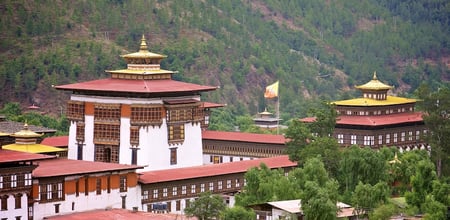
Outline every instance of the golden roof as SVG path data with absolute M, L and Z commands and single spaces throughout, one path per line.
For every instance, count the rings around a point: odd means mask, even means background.
M 38 134 L 28 129 L 28 125 L 26 122 L 24 125 L 24 129 L 13 134 L 10 135 L 14 137 L 24 138 L 28 138 L 39 137 L 43 135 L 44 134 Z
M 367 90 L 388 90 L 393 88 L 394 87 L 385 84 L 381 82 L 377 79 L 376 72 L 374 72 L 373 79 L 367 83 L 359 86 L 354 86 L 358 89 Z
M 150 52 L 148 50 L 147 43 L 146 45 L 146 40 L 144 35 L 142 35 L 140 47 L 139 51 L 137 52 L 124 55 L 120 56 L 126 58 L 153 58 L 162 59 L 167 57 L 167 56 Z
M 0 132 L 0 136 L 9 136 L 11 134 Z
M 386 100 L 379 100 L 368 98 L 358 98 L 339 101 L 332 102 L 332 104 L 334 104 L 340 106 L 384 106 L 400 104 L 414 103 L 418 100 L 414 99 L 392 96 L 388 96 L 387 95 Z
M 67 151 L 67 149 L 64 149 L 50 146 L 39 144 L 10 144 L 2 147 L 2 149 L 4 149 L 22 152 L 35 153 L 49 153 L 54 152 Z
M 149 70 L 143 69 L 122 69 L 120 70 L 108 70 L 104 72 L 113 73 L 131 74 L 139 74 L 143 75 L 152 74 L 160 74 L 175 73 L 172 71 L 160 69 L 147 69 Z

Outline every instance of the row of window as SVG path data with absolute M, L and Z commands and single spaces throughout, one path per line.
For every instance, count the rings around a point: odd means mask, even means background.
M 4 174 L 0 175 L 0 190 L 24 187 L 33 185 L 32 184 L 32 174 L 30 173 L 16 173 L 14 174 Z
M 39 199 L 41 202 L 58 201 L 64 200 L 64 181 L 56 181 L 58 182 L 45 183 L 39 185 Z M 128 190 L 127 177 L 126 175 L 121 175 L 119 178 L 119 192 L 125 192 Z M 96 178 L 96 186 L 95 191 L 97 195 L 101 195 L 102 191 L 102 178 Z M 81 182 L 78 180 L 75 185 L 75 195 L 78 196 L 80 195 L 80 186 Z M 106 183 L 107 193 L 111 193 L 111 180 L 108 176 Z M 89 180 L 87 177 L 84 182 L 85 186 L 85 195 L 88 195 L 89 191 Z
M 376 115 L 380 115 L 385 114 L 385 115 L 397 113 L 407 112 L 411 112 L 413 111 L 413 107 L 406 108 L 402 107 L 403 108 L 389 109 L 384 110 L 366 111 L 360 111 L 344 110 L 338 111 L 339 114 L 344 115 L 354 115 L 363 116 Z
M 4 196 L 0 196 L 0 209 L 1 211 L 5 211 L 8 210 L 8 201 L 9 195 L 2 195 Z M 22 207 L 22 199 L 21 199 L 23 195 L 22 193 L 20 193 L 13 195 L 14 197 L 15 205 L 15 209 L 21 209 Z
M 204 153 L 219 154 L 230 154 L 230 152 L 233 152 L 233 155 L 240 156 L 245 156 L 264 157 L 268 157 L 276 155 L 282 155 L 284 150 L 283 151 L 284 147 L 278 148 L 269 145 L 258 147 L 252 146 L 244 147 L 246 146 L 230 145 L 220 145 L 216 146 L 216 145 L 205 144 L 204 143 L 203 148 Z
M 417 141 L 421 140 L 421 131 L 420 130 L 404 132 L 397 133 L 389 134 L 382 135 L 382 134 L 378 135 L 376 141 L 374 135 L 360 135 L 360 136 L 353 134 L 347 135 L 341 134 L 337 134 L 337 140 L 339 144 L 343 144 L 347 143 L 352 144 L 362 144 L 366 146 L 374 146 L 375 144 L 379 145 L 395 143 L 404 142 Z M 423 135 L 426 135 L 427 130 L 423 130 Z M 347 141 L 348 137 L 350 137 L 349 140 L 351 141 Z M 362 139 L 362 141 L 357 141 Z
M 235 189 L 241 187 L 241 178 L 234 178 L 236 179 L 231 179 L 214 181 L 210 181 L 206 183 L 194 184 L 169 187 L 165 187 L 156 189 L 148 190 L 143 190 L 142 195 L 142 200 L 157 200 L 161 198 L 176 197 L 182 197 L 186 195 L 196 195 L 205 191 L 218 192 L 228 189 Z M 244 186 L 245 184 L 245 178 L 244 180 Z

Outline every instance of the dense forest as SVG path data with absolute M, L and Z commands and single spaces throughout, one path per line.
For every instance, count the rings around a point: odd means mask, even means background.
M 54 90 L 51 86 L 106 77 L 105 70 L 124 68 L 125 64 L 119 55 L 137 51 L 141 34 L 146 35 L 150 51 L 169 56 L 162 63 L 163 68 L 179 72 L 174 76 L 178 80 L 221 87 L 218 91 L 203 95 L 204 100 L 228 104 L 217 115 L 224 118 L 242 115 L 254 115 L 267 107 L 273 111 L 274 105 L 263 98 L 264 86 L 280 80 L 281 115 L 284 121 L 294 117 L 305 116 L 310 108 L 317 104 L 319 100 L 335 100 L 359 95 L 352 87 L 369 81 L 375 70 L 380 80 L 395 87 L 393 93 L 410 97 L 422 82 L 437 89 L 442 83 L 450 81 L 450 3 L 445 0 L 404 0 L 400 1 L 378 0 L 307 0 L 287 1 L 265 0 L 216 0 L 210 1 L 188 0 L 163 1 L 159 0 L 137 1 L 109 0 L 87 1 L 47 1 L 5 0 L 0 3 L 0 91 L 0 105 L 11 102 L 19 102 L 23 108 L 34 103 L 44 112 L 57 116 L 64 107 L 68 94 Z

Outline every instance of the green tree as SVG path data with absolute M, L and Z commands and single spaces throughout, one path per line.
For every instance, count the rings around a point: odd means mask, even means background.
M 425 138 L 430 145 L 432 149 L 431 151 L 433 160 L 435 161 L 437 174 L 440 177 L 443 171 L 442 169 L 445 168 L 444 172 L 446 175 L 450 174 L 450 167 L 443 167 L 443 164 L 447 164 L 449 162 L 450 148 L 450 84 L 443 85 L 446 87 L 441 88 L 434 92 L 425 84 L 422 84 L 416 92 L 416 95 L 424 101 L 419 102 L 419 106 L 424 112 L 423 119 L 430 132 L 428 132 Z
M 256 214 L 251 210 L 250 209 L 248 210 L 240 206 L 235 206 L 231 208 L 226 208 L 221 214 L 221 218 L 225 220 L 252 220 L 256 219 Z
M 365 184 L 359 182 L 354 191 L 352 195 L 352 203 L 358 215 L 371 213 L 375 208 L 382 204 L 385 204 L 390 194 L 388 185 L 384 182 L 380 182 L 375 185 Z
M 314 108 L 310 110 L 310 112 L 315 118 L 314 122 L 310 123 L 308 123 L 308 125 L 312 133 L 315 134 L 320 137 L 327 137 L 333 133 L 335 126 L 337 117 L 337 113 L 334 105 L 326 102 L 322 102 L 320 106 L 318 108 Z
M 369 219 L 374 220 L 387 220 L 391 219 L 392 216 L 398 212 L 396 205 L 392 204 L 383 204 L 374 209 L 369 215 Z
M 406 202 L 410 205 L 419 208 L 419 210 L 424 211 L 422 206 L 425 202 L 427 195 L 432 192 L 433 181 L 437 179 L 434 165 L 430 161 L 422 160 L 417 163 L 415 174 L 411 178 L 411 192 L 407 192 L 405 195 Z
M 290 140 L 285 144 L 287 145 L 286 152 L 289 156 L 290 161 L 301 161 L 303 158 L 300 157 L 301 150 L 313 139 L 313 137 L 310 130 L 306 125 L 306 124 L 297 120 L 292 120 L 287 130 L 285 135 L 288 140 Z
M 22 111 L 19 103 L 15 102 L 8 102 L 10 103 L 6 103 L 3 108 L 0 112 L 1 114 L 5 115 L 7 119 L 11 120 L 15 117 L 22 114 Z
M 422 208 L 425 214 L 424 219 L 426 220 L 447 219 L 447 206 L 443 204 L 438 201 L 436 201 L 432 195 L 428 195 Z
M 206 191 L 206 192 L 201 193 L 198 199 L 191 203 L 190 204 L 188 208 L 187 206 L 184 210 L 186 214 L 186 215 L 191 217 L 194 216 L 201 220 L 217 219 L 220 215 L 221 212 L 225 210 L 226 206 L 222 198 L 218 195 L 213 195 L 210 191 Z

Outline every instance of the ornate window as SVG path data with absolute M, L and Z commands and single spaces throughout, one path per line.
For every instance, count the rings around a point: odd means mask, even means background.
M 383 144 L 383 135 L 378 135 L 378 144 L 381 145 Z
M 200 188 L 200 192 L 205 192 L 205 184 L 203 183 L 201 183 Z
M 176 165 L 177 163 L 177 148 L 170 148 L 170 164 L 172 165 Z
M 15 197 L 15 209 L 21 209 L 22 205 L 21 198 L 22 198 L 22 194 L 20 193 L 18 194 L 17 194 L 13 197 Z
M 142 193 L 142 198 L 143 200 L 147 200 L 149 196 L 149 191 L 148 190 L 144 190 Z
M 163 188 L 163 197 L 167 197 L 168 195 L 168 189 L 167 188 Z
M 209 191 L 214 191 L 214 182 L 210 182 L 209 185 Z
M 2 195 L 1 197 L 0 195 L 0 200 L 1 208 L 0 210 L 8 210 L 8 208 L 7 204 L 8 198 L 10 196 L 6 195 Z
M 68 101 L 66 113 L 68 119 L 71 120 L 83 121 L 84 119 L 84 115 L 85 111 L 84 102 L 76 101 Z
M 172 190 L 172 194 L 173 196 L 177 196 L 178 191 L 177 193 L 177 187 L 173 187 Z
M 113 163 L 119 163 L 119 146 L 115 145 L 108 145 L 96 144 L 95 147 L 95 161 Z
M 396 143 L 397 143 L 398 139 L 398 134 L 396 133 L 394 133 L 394 138 L 393 142 Z
M 39 189 L 40 201 L 43 202 L 60 201 L 64 199 L 63 188 L 63 184 L 62 180 L 54 182 L 39 184 Z
M 408 140 L 411 141 L 413 140 L 413 133 L 414 132 L 410 131 L 408 133 Z
M 197 185 L 193 184 L 191 186 L 191 194 L 195 194 L 196 192 L 196 186 Z
M 95 123 L 94 126 L 94 143 L 105 144 L 118 144 L 120 140 L 120 125 L 118 124 L 111 124 Z
M 102 183 L 101 178 L 97 178 L 96 181 L 96 194 L 99 195 L 100 195 L 102 191 L 101 186 L 102 188 L 101 184 L 102 186 L 101 181 Z
M 181 193 L 182 195 L 186 195 L 187 191 L 187 189 L 186 185 L 183 185 L 182 188 Z
M 390 144 L 390 134 L 386 134 L 386 144 Z
M 227 189 L 232 187 L 232 181 L 231 180 L 227 180 Z
M 100 121 L 105 122 L 118 121 L 120 122 L 121 113 L 120 106 L 119 104 L 96 104 L 94 107 L 94 121 Z
M 130 144 L 134 146 L 140 145 L 139 144 L 139 127 L 137 126 L 131 126 L 130 129 Z
M 405 141 L 405 137 L 406 133 L 405 132 L 401 132 L 401 141 L 404 142 Z
M 168 139 L 169 143 L 174 143 L 183 142 L 185 137 L 185 135 L 184 124 L 173 124 L 168 126 Z
M 158 198 L 158 189 L 154 189 L 153 192 L 153 198 L 156 199 Z
M 345 143 L 344 142 L 344 135 L 342 134 L 337 134 L 338 143 L 341 144 Z
M 131 114 L 130 121 L 131 119 L 131 124 L 136 125 L 160 125 L 162 124 L 163 114 L 163 110 L 162 105 L 132 105 L 131 108 Z
M 126 192 L 127 190 L 127 176 L 125 175 L 121 175 L 120 178 L 120 190 L 118 191 L 122 192 Z

